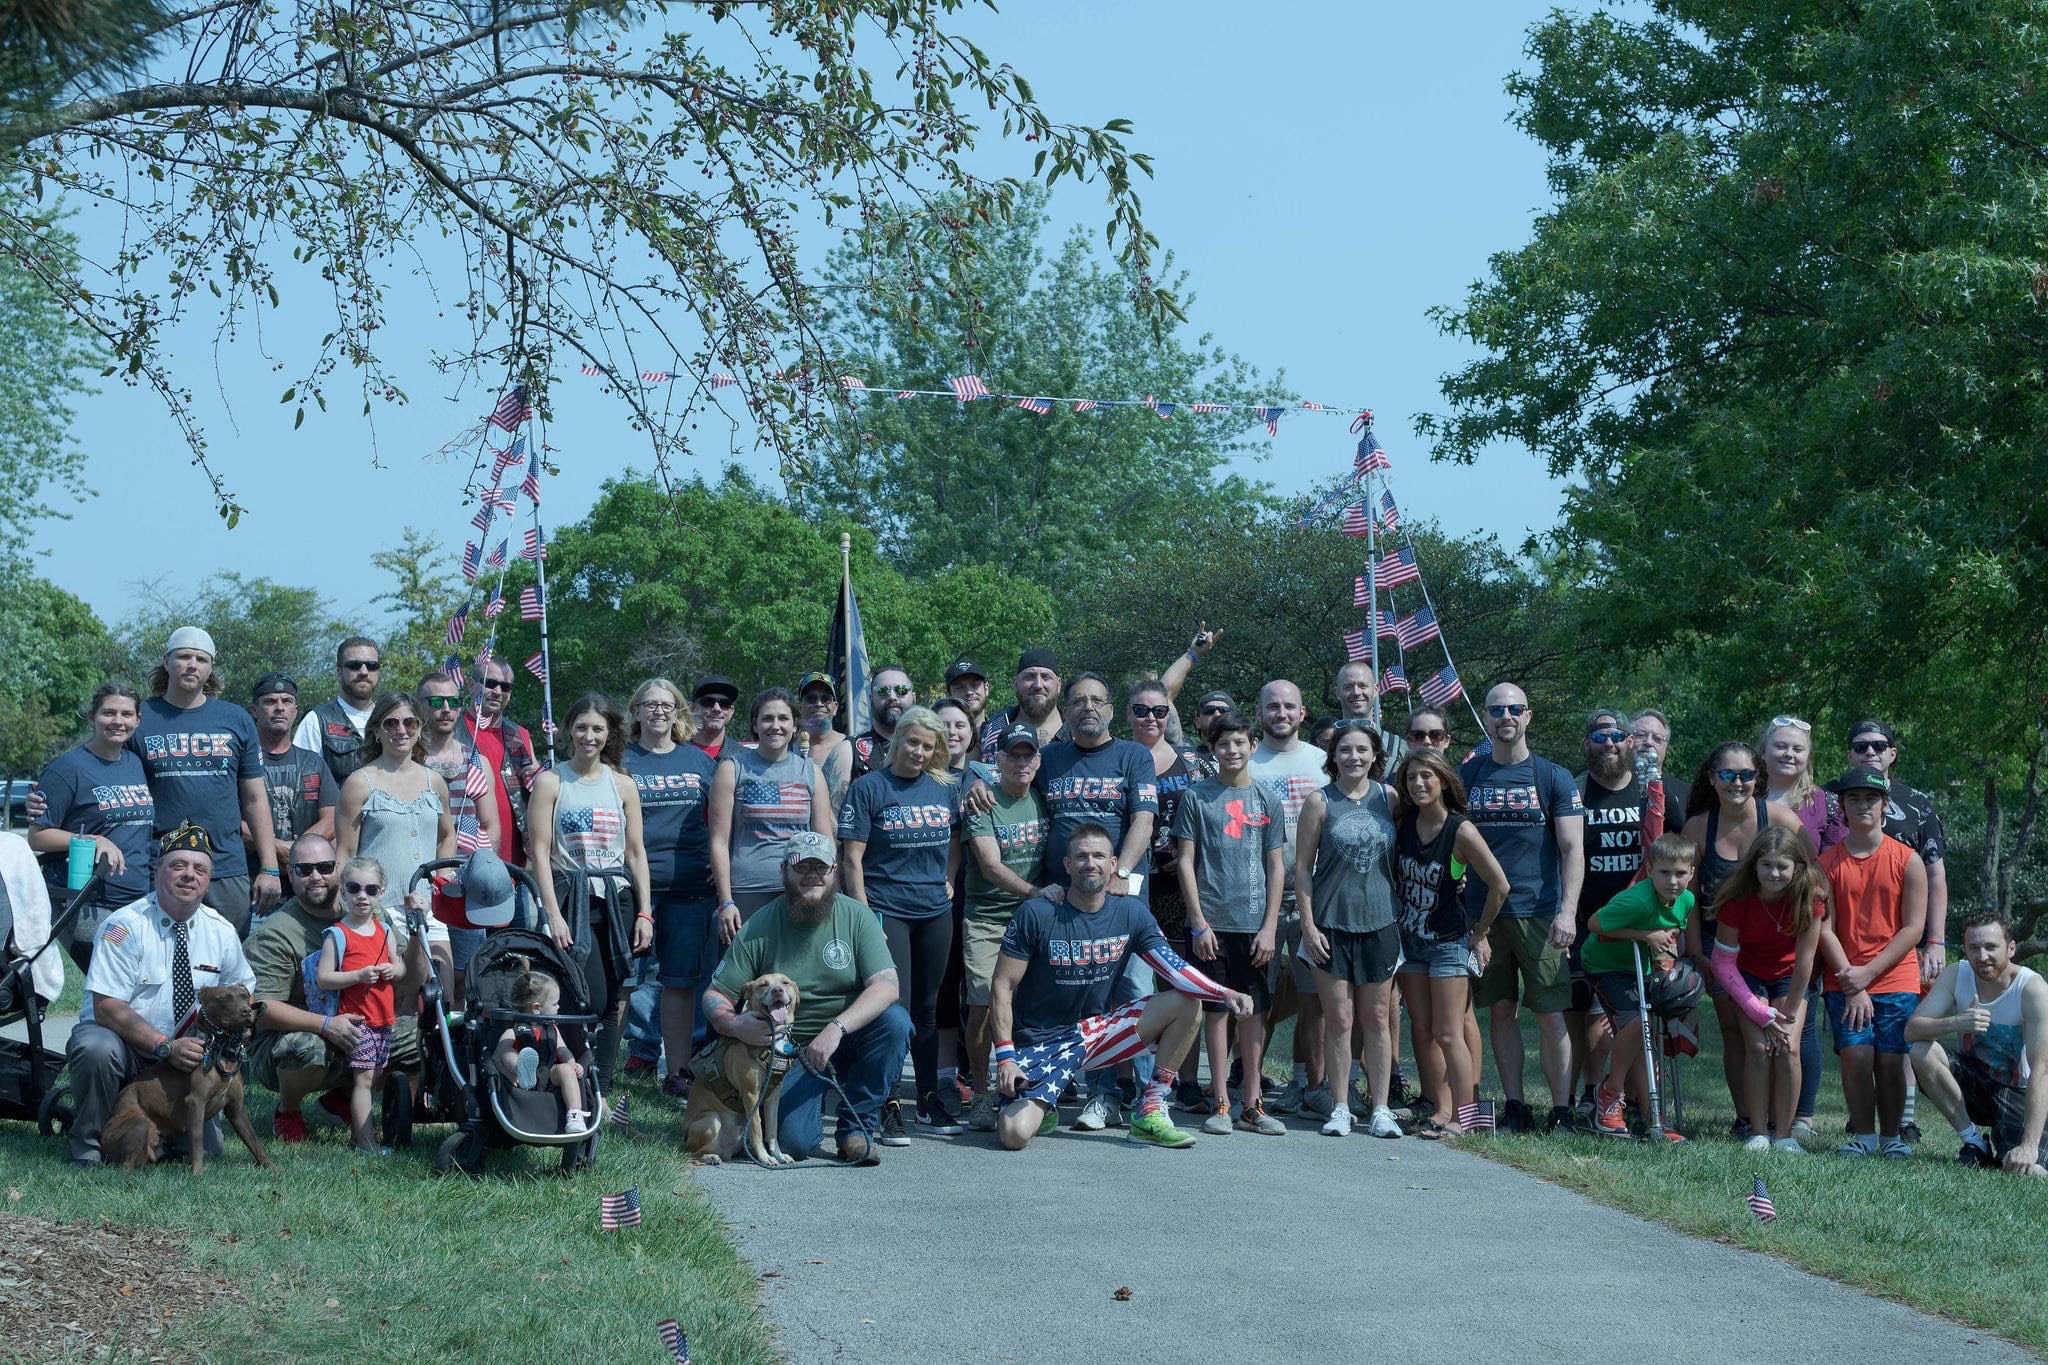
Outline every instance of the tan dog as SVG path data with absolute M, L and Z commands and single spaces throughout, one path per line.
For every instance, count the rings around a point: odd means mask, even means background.
M 776 1056 L 771 1048 L 749 1047 L 721 1034 L 699 1057 L 685 1119 L 685 1144 L 698 1164 L 718 1164 L 735 1156 L 744 1140 L 749 1157 L 762 1166 L 793 1164 L 796 1159 L 783 1153 L 778 1146 L 779 1089 L 792 1059 Z M 753 1014 L 769 1022 L 777 1040 L 784 1039 L 800 995 L 796 984 L 784 974 L 767 973 L 746 984 L 737 1003 L 741 1014 Z
M 200 989 L 198 1035 L 206 1044 L 205 1058 L 192 1072 L 181 1071 L 162 1060 L 152 1064 L 122 1090 L 101 1137 L 102 1156 L 131 1170 L 156 1161 L 159 1144 L 168 1136 L 184 1134 L 190 1146 L 190 1172 L 199 1176 L 205 1163 L 204 1124 L 223 1112 L 260 1167 L 273 1166 L 245 1111 L 242 1065 L 243 1044 L 254 1021 L 251 993 L 242 986 L 211 986 Z

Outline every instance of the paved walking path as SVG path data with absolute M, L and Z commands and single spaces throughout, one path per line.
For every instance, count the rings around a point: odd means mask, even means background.
M 1484 1159 L 1416 1140 L 1328 1139 L 1300 1125 L 1287 1138 L 1205 1137 L 1188 1151 L 1137 1149 L 1120 1135 L 1057 1134 L 1008 1155 L 987 1135 L 915 1140 L 867 1171 L 811 1162 L 779 1172 L 738 1164 L 703 1172 L 702 1184 L 735 1230 L 741 1251 L 763 1272 L 766 1305 L 795 1363 L 1193 1359 L 1224 1361 L 1501 1358 L 1570 1361 L 1641 1355 L 1726 1362 L 1783 1359 L 1786 1324 L 1831 1359 L 2003 1362 L 2032 1359 L 2012 1345 L 1797 1270 L 1769 1257 L 1682 1236 Z M 1656 1309 L 1587 1312 L 1586 1304 L 1658 1304 Z

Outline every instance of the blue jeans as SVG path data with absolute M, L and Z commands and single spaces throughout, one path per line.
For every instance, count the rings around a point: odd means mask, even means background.
M 881 1104 L 892 1095 L 910 1045 L 913 1027 L 908 1011 L 896 1002 L 870 1023 L 845 1038 L 833 1058 L 833 1069 L 854 1113 L 838 1106 L 836 1134 L 841 1137 L 864 1126 L 871 1138 L 877 1136 Z M 831 1088 L 799 1062 L 792 1067 L 782 1087 L 779 1140 L 783 1151 L 800 1159 L 808 1157 L 820 1141 L 823 1129 L 822 1101 Z
M 661 985 L 656 976 L 654 955 L 650 952 L 633 960 L 634 982 L 628 989 L 624 1036 L 628 1057 L 653 1063 L 659 1062 L 663 1046 L 659 1023 Z
M 1800 1044 L 1801 1070 L 1801 1084 L 1794 1117 L 1811 1119 L 1815 1112 L 1823 1067 L 1823 1056 L 1819 1031 L 1819 1017 L 1822 1011 L 1821 991 L 1819 987 L 1820 971 L 1816 967 L 1811 980 L 1806 1002 L 1806 1011 Z

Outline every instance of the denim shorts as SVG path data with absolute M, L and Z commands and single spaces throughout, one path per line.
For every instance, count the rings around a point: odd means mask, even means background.
M 673 988 L 701 987 L 708 981 L 724 949 L 716 941 L 714 906 L 710 898 L 656 896 L 654 910 L 655 952 L 658 964 L 657 978 L 662 986 Z
M 466 971 L 469 964 L 483 944 L 488 932 L 484 929 L 449 926 L 448 930 L 453 966 L 457 972 Z
M 1402 961 L 1398 969 L 1399 974 L 1449 979 L 1466 977 L 1470 944 L 1469 936 L 1438 940 L 1410 931 L 1404 926 L 1401 932 Z
M 1839 991 L 1826 991 L 1824 997 L 1837 1055 L 1846 1048 L 1872 1046 L 1881 1054 L 1908 1055 L 1911 1049 L 1904 1036 L 1904 1026 L 1917 1007 L 1918 997 L 1915 992 L 1872 993 L 1873 1015 L 1871 1021 L 1860 1029 L 1847 1029 L 1844 1024 L 1845 994 Z
M 1741 973 L 1742 979 L 1754 995 L 1768 1002 L 1773 1002 L 1784 999 L 1790 995 L 1791 976 L 1787 976 L 1771 980 L 1766 980 L 1745 971 Z

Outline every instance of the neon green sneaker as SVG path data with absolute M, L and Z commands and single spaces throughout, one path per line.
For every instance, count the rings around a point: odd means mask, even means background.
M 1059 1126 L 1059 1114 L 1056 1106 L 1047 1109 L 1042 1119 L 1041 1124 L 1037 1132 L 1040 1137 L 1056 1131 Z
M 1176 1127 L 1162 1107 L 1146 1113 L 1135 1113 L 1130 1117 L 1127 1131 L 1129 1140 L 1136 1143 L 1168 1148 L 1182 1148 L 1195 1144 L 1196 1136 Z

